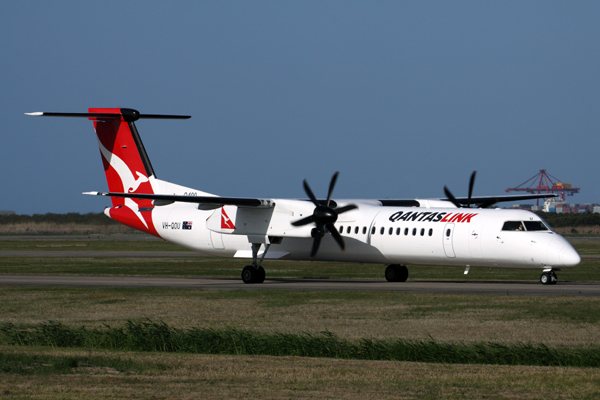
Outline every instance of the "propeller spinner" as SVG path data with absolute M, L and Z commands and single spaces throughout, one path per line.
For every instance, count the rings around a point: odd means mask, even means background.
M 330 183 L 327 199 L 325 205 L 319 203 L 305 179 L 303 182 L 303 186 L 306 193 L 315 206 L 315 208 L 312 215 L 299 220 L 292 223 L 293 226 L 303 226 L 313 223 L 317 226 L 312 230 L 311 234 L 314 239 L 310 257 L 313 258 L 316 254 L 319 248 L 322 237 L 329 231 L 343 251 L 345 250 L 345 246 L 343 238 L 337 230 L 334 224 L 337 220 L 339 214 L 358 208 L 355 204 L 351 204 L 338 208 L 331 208 L 330 205 L 332 193 L 336 183 L 339 172 L 335 172 Z

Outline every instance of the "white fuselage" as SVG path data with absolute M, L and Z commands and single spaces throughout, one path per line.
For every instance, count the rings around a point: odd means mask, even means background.
M 351 202 L 358 205 L 358 209 L 340 215 L 335 225 L 346 243 L 346 251 L 342 253 L 330 234 L 326 234 L 314 260 L 413 265 L 437 265 L 556 269 L 575 266 L 580 262 L 581 258 L 568 241 L 550 229 L 536 214 L 521 210 L 483 209 L 469 208 L 383 207 L 367 200 L 337 201 L 342 205 Z M 293 227 L 291 223 L 312 213 L 314 206 L 311 202 L 301 200 L 273 199 L 275 207 L 258 209 L 231 206 L 205 211 L 197 209 L 196 205 L 179 203 L 154 207 L 152 219 L 159 235 L 164 239 L 209 255 L 227 257 L 252 258 L 251 243 L 271 244 L 266 258 L 308 260 L 313 239 L 310 235 L 311 226 Z M 517 225 L 521 223 L 536 224 L 538 231 L 506 229 L 507 221 Z

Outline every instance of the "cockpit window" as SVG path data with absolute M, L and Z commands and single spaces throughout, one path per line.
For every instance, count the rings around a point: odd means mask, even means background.
M 522 221 L 506 221 L 503 226 L 502 230 L 505 231 L 523 231 L 525 230 Z
M 547 231 L 550 229 L 541 221 L 506 221 L 503 226 L 502 230 L 505 231 Z
M 545 224 L 541 221 L 525 221 L 525 226 L 527 231 L 548 231 L 548 229 Z
M 554 231 L 550 225 L 542 218 L 540 216 L 540 221 L 546 226 L 548 230 L 554 232 Z

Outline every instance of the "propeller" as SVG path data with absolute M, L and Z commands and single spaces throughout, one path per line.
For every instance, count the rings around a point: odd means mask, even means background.
M 452 203 L 458 208 L 469 208 L 471 207 L 471 203 L 472 195 L 474 184 L 476 173 L 476 171 L 473 171 L 470 177 L 467 204 L 462 204 L 457 200 L 446 186 L 444 186 L 444 192 L 445 194 Z
M 319 248 L 322 237 L 328 232 L 330 233 L 343 251 L 345 250 L 345 246 L 343 238 L 337 230 L 334 224 L 337 221 L 338 215 L 357 208 L 358 206 L 351 204 L 338 208 L 331 208 L 330 206 L 332 193 L 339 174 L 339 172 L 335 172 L 331 180 L 325 205 L 321 204 L 316 198 L 306 180 L 303 181 L 303 186 L 306 193 L 315 206 L 313 214 L 309 216 L 291 223 L 294 226 L 303 226 L 313 223 L 317 226 L 311 230 L 311 235 L 314 239 L 312 249 L 310 255 L 310 259 L 315 256 Z

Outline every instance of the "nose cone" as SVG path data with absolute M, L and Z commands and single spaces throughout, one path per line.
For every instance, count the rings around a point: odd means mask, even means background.
M 569 242 L 562 237 L 557 235 L 549 244 L 547 250 L 547 265 L 554 267 L 573 267 L 577 265 L 581 262 L 581 257 Z
M 569 244 L 563 248 L 560 254 L 561 261 L 564 267 L 573 267 L 577 265 L 581 262 L 581 257 L 573 247 Z

